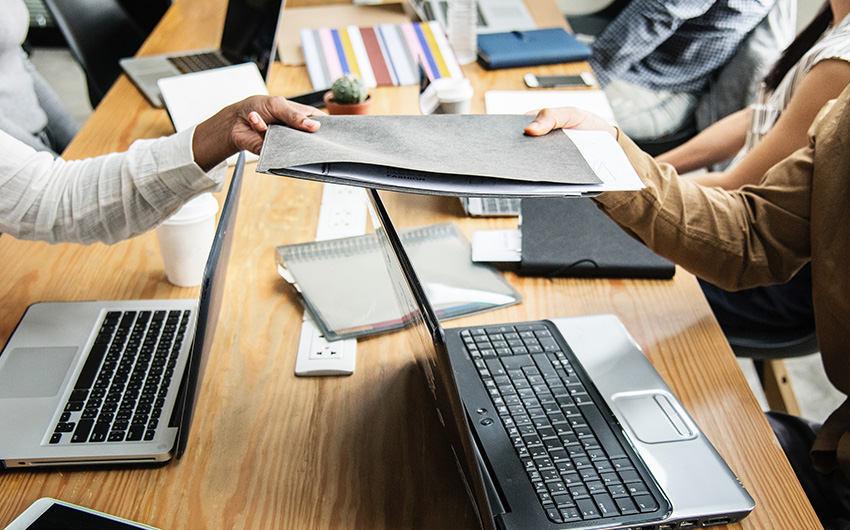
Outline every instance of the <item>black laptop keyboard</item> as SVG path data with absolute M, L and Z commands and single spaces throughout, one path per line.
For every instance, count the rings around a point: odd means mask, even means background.
M 168 60 L 182 73 L 188 73 L 209 70 L 229 66 L 230 62 L 225 59 L 219 51 L 208 52 L 169 57 Z
M 187 327 L 190 314 L 189 310 L 166 311 L 112 311 L 107 313 L 85 363 L 50 439 L 50 444 L 96 442 L 153 441 L 162 413 L 166 394 L 170 385 Z
M 512 326 L 470 328 L 462 331 L 461 336 L 544 509 L 552 522 L 573 522 L 652 512 L 660 508 L 646 483 L 610 427 L 574 367 L 579 363 L 571 352 L 566 353 L 544 324 L 531 323 Z

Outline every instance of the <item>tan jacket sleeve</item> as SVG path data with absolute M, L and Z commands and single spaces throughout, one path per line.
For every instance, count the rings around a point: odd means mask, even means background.
M 809 259 L 811 154 L 807 147 L 771 169 L 760 186 L 730 192 L 717 188 L 706 188 L 676 174 L 672 166 L 657 163 L 621 133 L 619 142 L 647 188 L 637 192 L 606 192 L 596 199 L 601 208 L 615 221 L 659 254 L 681 265 L 696 275 L 729 290 L 788 281 Z

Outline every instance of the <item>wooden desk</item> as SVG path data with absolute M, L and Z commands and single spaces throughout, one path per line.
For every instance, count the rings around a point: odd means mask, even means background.
M 359 342 L 356 374 L 342 378 L 296 378 L 293 373 L 302 311 L 275 272 L 273 246 L 313 239 L 322 185 L 252 173 L 248 168 L 224 304 L 186 455 L 179 461 L 157 468 L 0 471 L 0 526 L 4 526 L 38 497 L 51 496 L 166 529 L 222 528 L 329 529 L 475 528 L 474 518 L 410 350 L 393 334 Z M 521 305 L 461 320 L 456 324 L 489 323 L 608 312 L 620 318 L 756 500 L 757 507 L 741 528 L 795 528 L 820 528 L 693 277 L 681 269 L 672 281 L 584 280 L 508 277 L 526 298 Z M 0 260 L 5 265 L 0 281 L 0 340 L 6 341 L 28 304 L 43 300 L 173 298 L 197 296 L 197 289 L 175 288 L 166 281 L 153 232 L 113 246 L 48 245 L 0 237 Z M 165 111 L 151 108 L 129 82 L 121 77 L 65 154 L 72 159 L 125 149 L 135 138 L 160 136 L 173 132 Z M 215 45 L 223 20 L 223 0 L 178 0 L 140 52 L 145 54 Z M 403 226 L 454 220 L 466 231 L 509 226 L 510 221 L 463 218 L 455 199 L 408 195 L 389 195 L 389 209 Z M 483 112 L 483 94 L 486 89 L 521 89 L 521 70 L 483 72 L 476 64 L 463 67 L 476 89 L 474 111 Z M 375 113 L 416 113 L 415 87 L 375 89 Z M 277 67 L 270 77 L 270 92 L 288 96 L 311 89 L 304 68 Z M 531 0 L 537 20 L 562 20 L 551 2 Z M 537 73 L 560 73 L 581 70 L 582 64 L 536 68 Z

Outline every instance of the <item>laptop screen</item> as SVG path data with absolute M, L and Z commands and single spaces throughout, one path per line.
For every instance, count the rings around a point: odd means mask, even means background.
M 230 0 L 228 7 L 220 48 L 226 57 L 235 64 L 250 61 L 256 64 L 264 78 L 267 76 L 269 67 L 273 59 L 276 32 L 280 13 L 284 2 L 280 0 Z
M 206 363 L 213 341 L 224 292 L 226 276 L 231 248 L 245 162 L 245 153 L 241 152 L 238 157 L 227 195 L 224 203 L 203 276 L 198 309 L 197 324 L 187 369 L 178 399 L 183 401 L 183 406 L 175 408 L 175 413 L 180 413 L 178 445 L 175 455 L 179 459 L 186 447 L 194 409 L 197 401 L 198 385 L 202 381 Z
M 462 475 L 467 492 L 473 501 L 481 527 L 489 529 L 494 527 L 483 479 L 477 464 L 477 450 L 472 441 L 464 407 L 457 388 L 446 347 L 442 328 L 424 290 L 377 190 L 368 189 L 373 224 L 376 228 L 377 238 L 383 251 L 385 263 L 392 282 L 400 312 L 408 325 L 404 329 L 420 367 L 423 371 L 431 394 L 434 399 L 440 421 L 445 427 L 457 465 Z

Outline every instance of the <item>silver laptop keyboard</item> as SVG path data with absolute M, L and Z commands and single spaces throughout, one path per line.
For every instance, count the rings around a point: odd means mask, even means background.
M 185 335 L 191 311 L 173 310 L 169 311 L 110 311 L 106 315 L 85 363 L 50 439 L 49 444 L 70 443 L 138 441 L 153 441 L 162 413 L 165 400 Z
M 542 505 L 550 520 L 557 523 L 597 519 L 652 512 L 660 508 L 641 474 L 642 464 L 636 463 L 623 448 L 593 398 L 575 367 L 578 363 L 573 354 L 562 349 L 550 330 L 542 322 L 508 326 L 469 328 L 461 331 L 461 336 Z

